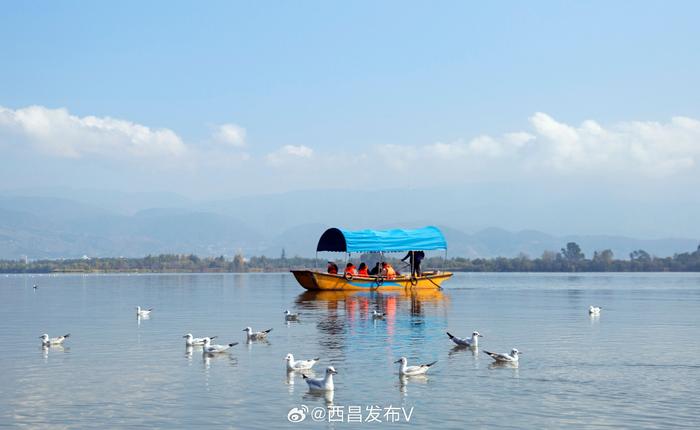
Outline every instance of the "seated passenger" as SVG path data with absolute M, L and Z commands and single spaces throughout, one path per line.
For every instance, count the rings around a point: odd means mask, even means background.
M 338 266 L 334 263 L 329 261 L 328 264 L 327 268 L 327 272 L 330 274 L 338 274 Z
M 355 267 L 352 263 L 347 263 L 344 273 L 346 275 L 353 275 L 357 274 L 357 271 Z
M 396 271 L 394 269 L 390 264 L 386 262 L 382 262 L 382 276 L 383 276 L 387 279 L 395 279 L 396 275 Z
M 359 267 L 357 273 L 360 276 L 367 277 L 369 276 L 368 269 L 367 265 L 363 262 L 359 265 Z
M 369 271 L 369 275 L 373 276 L 377 276 L 380 275 L 381 271 L 381 263 L 379 262 L 377 262 L 375 267 Z

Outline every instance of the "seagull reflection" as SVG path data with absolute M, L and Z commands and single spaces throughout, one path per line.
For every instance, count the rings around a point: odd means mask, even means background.
M 399 376 L 399 390 L 403 397 L 408 394 L 408 387 L 409 383 L 413 383 L 426 384 L 428 383 L 428 376 L 424 374 L 420 375 L 410 376 Z
M 448 357 L 452 358 L 460 354 L 465 353 L 470 353 L 477 361 L 479 358 L 479 347 L 453 346 L 448 353 Z
M 150 315 L 143 315 L 137 314 L 137 326 L 140 326 L 142 320 L 148 320 L 150 319 Z
M 247 346 L 248 350 L 252 350 L 253 345 L 268 345 L 266 346 L 272 345 L 270 341 L 266 339 L 258 340 L 254 340 L 246 339 L 245 344 Z
M 62 345 L 42 345 L 41 348 L 42 356 L 45 362 L 48 360 L 49 352 L 51 351 L 55 353 L 58 352 L 66 353 L 70 352 L 70 347 L 65 347 Z
M 516 370 L 516 372 L 519 367 L 519 362 L 500 362 L 496 361 L 498 362 L 493 362 L 489 365 L 489 369 L 499 369 L 508 368 Z
M 334 395 L 334 391 L 308 391 L 301 397 L 306 401 L 318 401 L 323 400 L 327 406 L 333 405 Z
M 233 366 L 237 366 L 237 358 L 230 354 L 222 354 L 202 353 L 203 360 L 203 364 L 205 369 L 210 369 L 212 362 L 217 360 L 222 361 L 227 357 L 229 365 Z
M 295 371 L 286 371 L 286 376 L 285 383 L 290 386 L 290 392 L 294 391 L 291 388 L 295 383 L 295 379 L 296 373 Z

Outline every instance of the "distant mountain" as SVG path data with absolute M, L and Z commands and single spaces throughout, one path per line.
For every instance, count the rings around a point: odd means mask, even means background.
M 511 231 L 492 227 L 469 233 L 441 220 L 434 209 L 427 210 L 421 205 L 403 205 L 417 210 L 377 210 L 373 202 L 380 194 L 366 193 L 359 202 L 336 193 L 289 193 L 277 195 L 246 197 L 198 204 L 185 199 L 182 206 L 148 206 L 146 200 L 129 205 L 123 202 L 109 209 L 84 202 L 60 197 L 6 195 L 0 196 L 0 258 L 16 259 L 23 255 L 33 258 L 66 258 L 87 256 L 138 256 L 163 253 L 191 253 L 208 256 L 217 255 L 232 256 L 237 253 L 278 257 L 284 249 L 287 256 L 313 256 L 319 235 L 328 227 L 363 228 L 416 227 L 434 223 L 442 228 L 449 245 L 448 256 L 480 257 L 515 256 L 521 253 L 537 258 L 546 250 L 557 251 L 571 241 L 577 242 L 589 257 L 594 250 L 611 249 L 618 258 L 626 258 L 632 250 L 643 249 L 653 255 L 664 256 L 696 249 L 699 240 L 686 238 L 654 239 L 640 239 L 608 235 L 583 235 L 557 236 L 534 230 Z M 411 203 L 409 191 L 392 194 L 392 199 Z M 357 205 L 364 207 L 358 216 Z M 431 223 L 430 211 L 435 215 Z

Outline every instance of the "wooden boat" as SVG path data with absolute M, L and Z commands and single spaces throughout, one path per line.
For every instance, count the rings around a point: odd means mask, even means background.
M 404 229 L 347 231 L 336 228 L 327 229 L 321 237 L 317 246 L 317 252 L 322 251 L 351 253 L 386 252 L 402 252 L 424 250 L 446 250 L 447 245 L 443 235 L 437 227 L 430 226 L 420 229 L 408 230 Z M 367 276 L 332 274 L 311 270 L 291 270 L 294 276 L 301 286 L 310 291 L 375 291 L 425 289 L 439 290 L 443 282 L 451 277 L 453 273 L 436 271 L 424 272 L 420 276 L 400 275 L 393 278 L 378 276 Z
M 301 286 L 309 290 L 383 290 L 423 289 L 427 288 L 434 289 L 439 289 L 444 281 L 451 277 L 453 273 L 447 272 L 428 272 L 419 277 L 399 276 L 393 279 L 387 279 L 380 277 L 373 277 L 347 276 L 319 272 L 308 270 L 292 270 L 292 272 Z

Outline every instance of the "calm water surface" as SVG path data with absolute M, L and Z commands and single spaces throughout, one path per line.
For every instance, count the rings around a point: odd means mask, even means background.
M 0 344 L 0 426 L 32 428 L 188 428 L 203 425 L 213 428 L 369 428 L 387 426 L 386 407 L 413 409 L 409 425 L 430 428 L 496 427 L 501 428 L 698 428 L 700 424 L 700 276 L 696 274 L 569 275 L 514 274 L 455 275 L 443 292 L 414 295 L 384 294 L 305 294 L 290 274 L 247 274 L 239 275 L 144 275 L 0 276 Z M 298 358 L 321 357 L 316 376 L 329 364 L 338 369 L 334 396 L 310 395 L 300 375 L 286 375 L 283 358 L 290 351 Z M 382 408 L 381 423 L 313 422 L 310 413 L 314 408 L 344 410 L 346 422 L 349 406 L 361 406 L 364 420 L 371 404 Z M 189 331 L 196 336 L 217 335 L 220 343 L 238 341 L 231 353 L 208 359 L 196 350 L 187 352 L 181 336 Z M 400 380 L 394 360 L 406 355 L 410 363 L 438 360 L 427 378 Z M 519 368 L 494 368 L 482 349 L 507 352 L 514 346 L 524 352 Z M 479 351 L 458 349 L 445 337 L 445 330 L 464 337 L 476 329 L 484 335 Z M 268 343 L 245 344 L 242 329 L 249 325 L 256 329 L 273 328 Z M 53 336 L 72 333 L 64 348 L 41 349 L 38 337 L 45 332 Z M 288 422 L 287 415 L 291 408 L 309 408 L 304 424 Z M 155 307 L 151 319 L 137 321 L 134 306 Z M 302 312 L 301 322 L 286 324 L 282 314 L 285 309 Z M 600 318 L 591 319 L 586 311 L 589 303 L 604 306 Z M 389 314 L 386 321 L 372 321 L 371 310 L 379 307 Z M 404 415 L 398 425 L 407 426 Z

